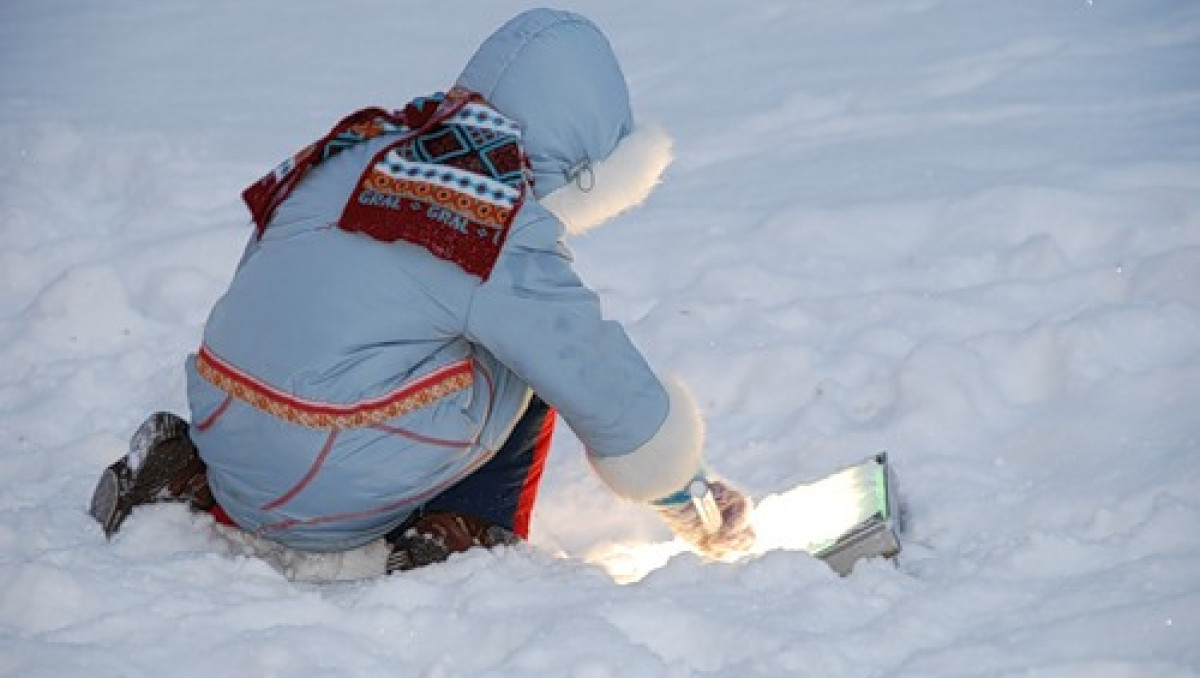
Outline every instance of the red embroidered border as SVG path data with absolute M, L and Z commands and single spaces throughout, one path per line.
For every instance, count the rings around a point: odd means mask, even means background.
M 474 377 L 470 360 L 458 361 L 405 384 L 382 396 L 348 404 L 332 403 L 302 399 L 275 388 L 238 369 L 217 356 L 204 345 L 199 350 L 195 363 L 198 374 L 223 391 L 269 414 L 299 425 L 317 428 L 335 428 L 339 429 L 368 426 L 419 409 L 472 385 Z
M 479 200 L 468 194 L 446 187 L 437 186 L 428 182 L 410 180 L 391 176 L 382 171 L 376 165 L 363 179 L 363 187 L 372 189 L 382 194 L 416 200 L 427 204 L 434 204 L 452 211 L 480 224 L 494 228 L 505 228 L 512 218 L 514 211 L 484 200 Z

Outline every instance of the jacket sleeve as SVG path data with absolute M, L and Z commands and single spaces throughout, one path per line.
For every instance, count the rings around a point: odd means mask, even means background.
M 638 501 L 652 501 L 677 491 L 698 473 L 702 464 L 703 424 L 697 408 L 684 386 L 673 380 L 663 381 L 653 372 L 619 323 L 604 319 L 598 296 L 583 284 L 573 269 L 571 255 L 561 240 L 562 226 L 553 217 L 543 216 L 514 229 L 488 280 L 477 288 L 467 316 L 466 338 L 484 347 L 558 411 L 586 447 L 590 463 L 599 477 L 617 494 Z

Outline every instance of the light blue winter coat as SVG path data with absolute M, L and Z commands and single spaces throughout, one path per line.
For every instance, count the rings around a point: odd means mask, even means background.
M 698 426 L 685 418 L 682 452 L 677 434 L 660 444 L 676 404 L 619 324 L 603 318 L 598 298 L 575 274 L 560 220 L 531 198 L 519 212 L 490 277 L 485 282 L 414 244 L 381 242 L 339 229 L 335 224 L 366 163 L 394 137 L 384 136 L 351 148 L 316 167 L 278 209 L 260 241 L 251 241 L 226 294 L 215 304 L 203 335 L 204 349 L 272 391 L 301 402 L 346 406 L 369 401 L 467 364 L 471 383 L 373 427 L 323 427 L 293 423 L 219 386 L 197 372 L 195 355 L 186 366 L 194 439 L 209 468 L 209 480 L 218 502 L 242 528 L 296 548 L 321 552 L 354 548 L 393 530 L 416 507 L 484 463 L 503 442 L 535 391 L 553 406 L 584 443 L 599 473 L 620 494 L 641 500 L 661 496 L 679 487 L 698 468 Z M 607 41 L 593 24 L 574 14 L 537 9 L 514 18 L 483 44 L 458 81 L 522 124 L 539 197 L 577 182 L 595 180 L 591 173 L 634 129 L 625 82 Z

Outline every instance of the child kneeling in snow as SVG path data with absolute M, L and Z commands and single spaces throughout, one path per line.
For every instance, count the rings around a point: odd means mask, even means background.
M 513 18 L 483 43 L 449 92 L 415 100 L 401 111 L 359 110 L 244 192 L 256 228 L 228 290 L 211 311 L 199 350 L 186 364 L 191 424 L 165 412 L 154 415 L 134 435 L 129 455 L 104 471 L 91 510 L 110 536 L 136 505 L 165 500 L 187 501 L 253 538 L 302 552 L 346 552 L 373 543 L 387 544 L 387 572 L 444 560 L 450 553 L 525 539 L 556 412 L 581 438 L 594 471 L 618 496 L 655 505 L 673 530 L 709 556 L 746 549 L 753 539 L 747 497 L 705 471 L 702 418 L 683 385 L 657 377 L 617 323 L 603 319 L 597 296 L 578 279 L 563 241 L 642 201 L 670 160 L 670 142 L 662 132 L 634 126 L 625 79 L 605 37 L 591 21 L 565 11 L 533 10 Z M 691 502 L 698 481 L 713 494 L 722 519 L 705 523 Z

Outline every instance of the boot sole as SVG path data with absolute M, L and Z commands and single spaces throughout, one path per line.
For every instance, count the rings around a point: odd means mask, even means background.
M 121 482 L 117 467 L 125 464 L 123 460 L 106 469 L 102 474 L 92 497 L 90 505 L 90 513 L 100 524 L 106 536 L 111 537 L 131 511 L 133 506 L 127 501 L 122 501 L 122 486 L 127 484 Z
M 129 455 L 109 466 L 100 476 L 92 497 L 89 512 L 100 524 L 107 537 L 111 537 L 130 514 L 135 506 L 170 499 L 166 490 L 171 479 L 194 460 L 195 451 L 186 437 L 188 426 L 185 421 L 170 413 L 156 413 L 146 420 L 131 437 Z

